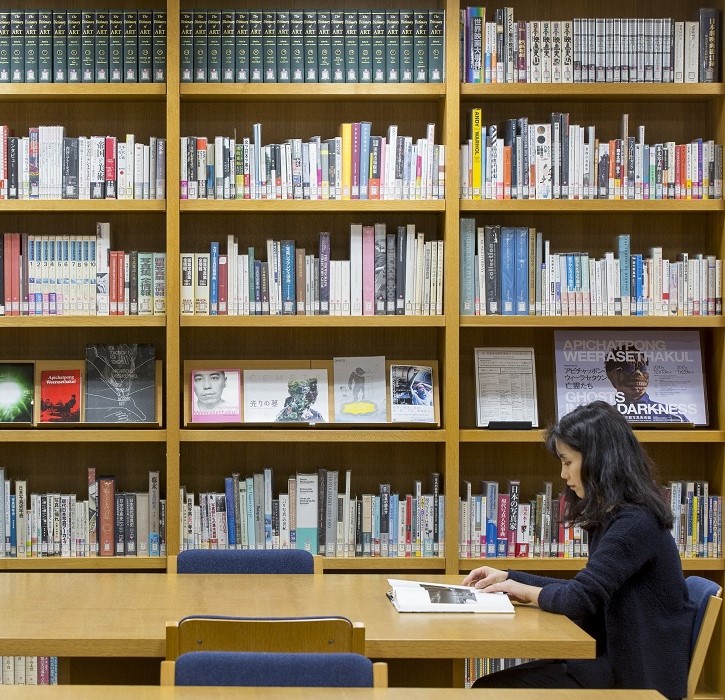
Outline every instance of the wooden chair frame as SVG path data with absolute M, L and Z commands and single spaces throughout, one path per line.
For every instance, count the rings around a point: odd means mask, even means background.
M 693 700 L 702 671 L 705 659 L 712 636 L 722 604 L 722 588 L 714 595 L 710 596 L 693 650 L 690 662 L 687 685 L 687 700 Z

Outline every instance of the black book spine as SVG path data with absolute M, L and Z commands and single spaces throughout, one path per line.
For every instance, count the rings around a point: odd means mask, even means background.
M 385 82 L 386 78 L 386 43 L 385 30 L 386 24 L 384 11 L 374 11 L 372 15 L 372 78 L 373 82 Z
M 429 42 L 429 19 L 427 10 L 414 12 L 414 82 L 428 82 L 428 65 L 429 59 L 428 52 Z
M 235 12 L 231 10 L 222 11 L 221 26 L 221 82 L 234 82 L 235 78 Z
M 709 83 L 719 82 L 720 64 L 720 11 L 716 8 L 699 8 L 700 41 L 700 82 Z
M 207 33 L 208 29 L 207 12 L 204 10 L 198 10 L 193 13 L 193 36 L 194 58 L 194 82 L 207 82 L 208 76 L 208 70 Z
M 415 43 L 414 22 L 414 11 L 400 10 L 400 48 L 399 52 L 400 60 L 400 82 L 408 83 L 414 82 L 415 74 L 415 64 L 414 47 Z
M 152 62 L 153 82 L 162 83 L 166 82 L 167 58 L 167 15 L 165 11 L 154 11 L 152 16 L 153 26 L 153 57 Z
M 369 83 L 373 81 L 372 15 L 371 11 L 360 11 L 358 14 L 358 68 L 359 82 L 364 83 Z
M 303 16 L 304 47 L 305 65 L 305 82 L 312 83 L 318 82 L 317 31 L 317 12 L 314 10 L 305 10 Z
M 153 32 L 153 12 L 149 10 L 138 10 L 138 22 L 137 29 L 138 33 L 137 46 L 137 60 L 138 82 L 148 83 L 153 82 L 154 78 L 153 73 L 153 45 L 154 41 Z
M 109 82 L 116 83 L 123 82 L 123 59 L 124 55 L 123 46 L 123 12 L 119 11 L 109 11 Z
M 345 83 L 355 83 L 359 82 L 359 56 L 358 13 L 355 11 L 344 11 L 345 55 Z
M 38 74 L 39 82 L 44 83 L 48 83 L 53 82 L 53 20 L 52 11 L 39 10 L 38 31 Z
M 406 264 L 407 238 L 406 226 L 400 226 L 397 228 L 396 241 L 395 278 L 395 299 L 396 297 L 395 312 L 398 315 L 405 315 Z
M 82 11 L 70 10 L 67 13 L 67 78 L 68 82 L 77 83 L 82 81 Z
M 386 82 L 400 82 L 400 13 L 396 10 L 386 12 L 386 36 L 385 40 L 386 44 Z
M 81 81 L 91 83 L 95 81 L 95 13 L 92 11 L 83 11 L 81 18 Z
M 444 81 L 445 51 L 445 13 L 441 10 L 429 10 L 428 38 L 428 82 L 435 83 L 440 83 Z
M 180 82 L 193 82 L 194 47 L 193 46 L 194 36 L 193 13 L 188 11 L 180 13 Z
M 137 11 L 124 11 L 123 59 L 123 69 L 124 81 L 129 83 L 138 82 L 138 16 Z
M 6 10 L 0 10 L 0 83 L 5 83 L 10 82 L 10 12 Z
M 390 315 L 395 314 L 396 300 L 396 233 L 388 233 L 386 236 L 386 314 Z
M 304 50 L 304 23 L 302 10 L 290 10 L 290 76 L 291 82 L 299 83 L 304 82 L 304 77 L 305 73 L 304 66 L 305 57 Z
M 73 137 L 65 137 L 63 147 L 62 193 L 62 199 L 79 199 L 79 185 L 78 181 L 79 169 L 79 143 L 77 138 Z
M 110 82 L 110 13 L 107 11 L 95 11 L 95 82 Z
M 25 83 L 31 83 L 38 82 L 38 10 L 25 11 L 25 55 L 24 59 L 25 65 Z
M 262 18 L 262 12 L 258 11 L 249 11 L 249 81 L 255 83 L 263 82 L 264 73 L 263 72 L 263 41 Z
M 277 20 L 275 11 L 264 11 L 262 15 L 263 49 L 263 78 L 264 82 L 277 82 Z
M 221 82 L 221 11 L 209 10 L 207 13 L 207 82 Z
M 23 10 L 12 10 L 10 16 L 10 60 L 11 82 L 17 83 L 21 83 L 25 81 L 25 51 L 24 47 L 25 25 L 25 19 Z
M 344 13 L 341 11 L 333 11 L 331 13 L 331 59 L 332 63 L 331 70 L 333 83 L 341 83 L 345 82 L 345 46 Z
M 318 51 L 318 82 L 325 83 L 330 83 L 332 80 L 332 48 L 331 25 L 331 12 L 319 10 L 317 13 Z
M 249 71 L 250 67 L 249 62 L 249 12 L 245 10 L 236 10 L 235 13 L 235 82 L 250 82 Z

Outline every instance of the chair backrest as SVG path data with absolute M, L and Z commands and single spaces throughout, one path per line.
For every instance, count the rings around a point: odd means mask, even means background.
M 699 576 L 690 576 L 686 578 L 686 583 L 690 600 L 698 607 L 693 626 L 691 646 L 691 657 L 688 678 L 688 700 L 694 697 L 698 681 L 700 677 L 709 645 L 722 602 L 722 588 L 712 581 Z
M 387 675 L 367 658 L 361 655 L 352 653 L 279 653 L 257 652 L 193 652 L 181 655 L 175 663 L 174 674 L 175 685 L 184 686 L 335 687 L 387 687 Z
M 344 617 L 330 616 L 324 617 L 284 618 L 243 618 L 212 616 L 189 616 L 177 622 L 168 622 L 166 627 L 167 659 L 172 660 L 184 653 L 196 651 L 319 652 L 350 652 L 365 654 L 365 628 L 363 623 L 354 623 Z
M 307 574 L 316 573 L 317 564 L 316 558 L 307 550 L 215 550 L 197 549 L 181 551 L 176 560 L 177 573 L 202 574 Z

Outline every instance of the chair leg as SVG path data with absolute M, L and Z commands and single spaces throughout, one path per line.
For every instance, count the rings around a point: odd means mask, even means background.
M 376 688 L 388 688 L 388 666 L 386 662 L 375 662 L 373 665 L 373 686 Z
M 160 680 L 160 686 L 175 686 L 175 661 L 161 661 Z

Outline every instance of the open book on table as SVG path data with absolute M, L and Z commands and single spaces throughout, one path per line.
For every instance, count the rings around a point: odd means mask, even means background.
M 507 595 L 499 593 L 488 593 L 468 586 L 421 582 L 408 580 L 388 579 L 391 589 L 386 593 L 398 612 L 468 612 L 491 613 L 514 613 L 514 607 Z

